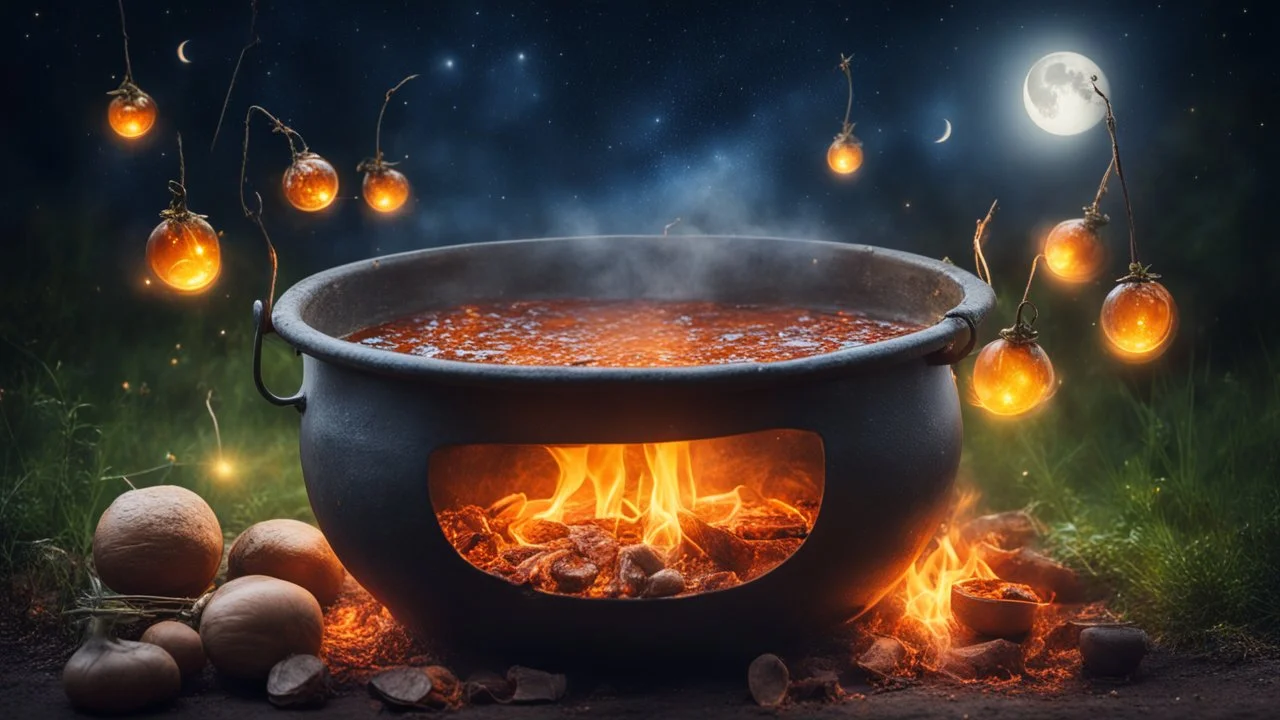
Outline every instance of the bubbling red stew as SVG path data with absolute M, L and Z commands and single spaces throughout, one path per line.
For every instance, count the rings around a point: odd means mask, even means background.
M 513 365 L 626 367 L 660 367 L 773 362 L 790 360 L 882 341 L 922 329 L 920 325 L 874 318 L 860 313 L 776 305 L 745 305 L 680 301 L 551 299 L 464 305 L 402 318 L 354 332 L 345 339 L 368 347 L 445 360 Z

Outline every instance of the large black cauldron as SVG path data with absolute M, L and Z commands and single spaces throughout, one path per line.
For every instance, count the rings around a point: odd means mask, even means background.
M 301 412 L 301 458 L 309 498 L 321 528 L 352 575 L 404 622 L 427 636 L 460 647 L 504 653 L 512 661 L 545 659 L 549 655 L 600 657 L 634 653 L 753 652 L 781 645 L 860 613 L 881 597 L 928 541 L 940 520 L 960 457 L 963 425 L 952 365 L 972 350 L 977 325 L 995 301 L 988 286 L 953 265 L 906 253 L 859 245 L 753 237 L 672 237 L 580 237 L 499 242 L 416 251 L 342 266 L 305 279 L 282 296 L 264 330 L 273 329 L 304 356 L 304 385 L 293 399 L 264 394 Z M 511 584 L 474 568 L 453 549 L 437 523 L 428 491 L 428 457 L 440 446 L 477 443 L 636 443 L 716 437 L 780 428 L 814 431 L 822 437 L 826 467 L 821 509 L 809 537 L 790 559 L 757 580 L 726 590 L 679 598 L 600 600 L 545 594 Z M 355 330 L 423 310 L 479 301 L 562 297 L 680 299 L 854 309 L 925 324 L 926 329 L 884 342 L 787 362 L 645 369 L 503 366 L 442 361 L 372 349 L 338 339 Z

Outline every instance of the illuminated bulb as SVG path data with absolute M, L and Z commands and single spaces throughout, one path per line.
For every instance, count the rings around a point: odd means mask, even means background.
M 208 288 L 219 276 L 221 267 L 219 242 L 216 231 L 202 218 L 192 213 L 182 217 L 166 218 L 152 231 L 148 239 L 146 253 L 148 265 L 157 278 L 170 288 L 183 293 L 198 293 Z
M 1098 234 L 1096 225 L 1083 218 L 1078 218 L 1061 222 L 1051 230 L 1045 239 L 1042 250 L 1048 268 L 1056 277 L 1071 283 L 1082 283 L 1096 278 L 1102 269 L 1105 261 L 1105 249 Z
M 1153 280 L 1126 279 L 1112 289 L 1103 302 L 1100 319 L 1104 335 L 1112 352 L 1122 359 L 1133 362 L 1145 362 L 1157 358 L 1167 349 L 1175 334 L 1177 319 L 1177 308 L 1171 293 L 1161 284 Z
M 1005 416 L 1021 415 L 1035 409 L 1051 396 L 1055 375 L 1051 361 L 1039 344 L 1033 341 L 1017 341 L 1001 338 L 987 344 L 977 356 L 972 377 L 972 387 L 981 407 L 994 414 Z
M 108 110 L 108 120 L 112 130 L 122 137 L 132 139 L 145 135 L 153 126 L 157 117 L 157 107 L 153 99 L 146 93 L 135 87 L 128 91 L 116 94 L 110 102 Z
M 860 142 L 851 135 L 842 134 L 836 137 L 828 149 L 827 161 L 831 170 L 842 175 L 852 174 L 860 168 L 863 162 L 863 151 Z
M 214 464 L 213 469 L 215 475 L 221 479 L 230 479 L 234 473 L 234 468 L 230 462 L 220 457 Z
M 336 199 L 339 185 L 338 175 L 334 167 L 322 157 L 310 151 L 305 151 L 298 154 L 283 176 L 282 181 L 286 199 L 297 209 L 308 212 L 318 211 L 327 207 Z
M 368 205 L 377 212 L 390 213 L 396 211 L 407 201 L 410 191 L 409 183 L 404 174 L 392 168 L 383 166 L 370 168 L 364 176 L 362 188 L 364 197 Z

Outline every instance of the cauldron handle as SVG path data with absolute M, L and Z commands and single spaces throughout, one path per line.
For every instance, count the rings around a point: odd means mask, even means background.
M 925 359 L 929 364 L 938 365 L 953 365 L 968 356 L 976 345 L 978 336 L 977 323 L 968 313 L 960 310 L 952 310 L 945 314 L 944 319 L 960 321 L 957 331 L 965 331 L 967 335 L 965 342 L 961 345 L 958 336 L 954 337 L 951 343 L 941 349 L 930 354 Z
M 274 394 L 265 386 L 261 372 L 261 351 L 263 335 L 273 330 L 268 326 L 269 318 L 264 311 L 264 303 L 260 300 L 255 300 L 253 307 L 254 323 L 255 323 L 253 345 L 253 376 L 256 387 L 262 396 L 270 403 L 277 406 L 293 406 L 301 413 L 305 408 L 305 399 L 301 391 L 291 397 L 281 397 Z

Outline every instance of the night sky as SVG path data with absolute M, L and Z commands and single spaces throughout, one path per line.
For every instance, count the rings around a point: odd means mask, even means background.
M 1280 272 L 1273 197 L 1280 80 L 1274 13 L 1263 3 L 1060 2 L 1056 3 L 385 2 L 263 1 L 256 26 L 262 44 L 247 53 L 216 149 L 209 148 L 235 58 L 249 37 L 250 2 L 125 2 L 135 80 L 159 103 L 159 124 L 140 142 L 119 141 L 106 126 L 107 94 L 119 84 L 124 64 L 116 2 L 81 3 L 7 3 L 5 157 L 3 270 L 8 332 L 35 333 L 18 315 L 57 294 L 65 315 L 136 327 L 164 312 L 209 313 L 248 324 L 248 302 L 266 286 L 261 240 L 238 208 L 237 185 L 246 106 L 259 103 L 291 125 L 342 173 L 342 198 L 325 212 L 307 216 L 284 205 L 278 180 L 289 159 L 287 147 L 259 118 L 253 121 L 248 183 L 266 198 L 265 219 L 280 250 L 283 284 L 334 264 L 401 250 L 457 243 L 562 234 L 657 233 L 678 216 L 680 233 L 770 234 L 861 242 L 950 257 L 968 268 L 973 225 L 995 197 L 1002 203 L 989 248 L 998 288 L 1021 289 L 1038 233 L 1089 203 L 1110 155 L 1104 126 L 1061 138 L 1037 129 L 1022 107 L 1022 81 L 1035 59 L 1055 50 L 1079 51 L 1098 63 L 1110 81 L 1141 247 L 1181 304 L 1182 332 L 1174 358 L 1257 351 L 1274 336 L 1276 303 L 1267 296 Z M 176 300 L 143 286 L 145 239 L 168 201 L 166 180 L 176 177 L 175 132 L 184 134 L 191 207 L 223 232 L 224 278 L 208 297 Z M 414 184 L 410 205 L 396 217 L 377 216 L 360 201 L 357 162 L 373 154 L 375 120 L 386 88 L 416 71 L 386 111 L 383 151 Z M 1124 269 L 1125 230 L 1119 186 L 1114 184 L 1103 208 L 1114 218 L 1105 232 L 1114 268 L 1098 284 L 1065 291 L 1046 282 L 1033 291 L 1078 326 Z M 853 120 L 868 157 L 856 178 L 838 179 L 825 166 L 825 150 L 840 127 L 847 92 L 836 62 L 852 53 Z M 946 118 L 955 129 L 949 142 L 936 144 Z M 190 64 L 180 64 L 175 48 L 186 38 Z M 1063 326 L 1057 332 L 1095 335 L 1096 328 Z

